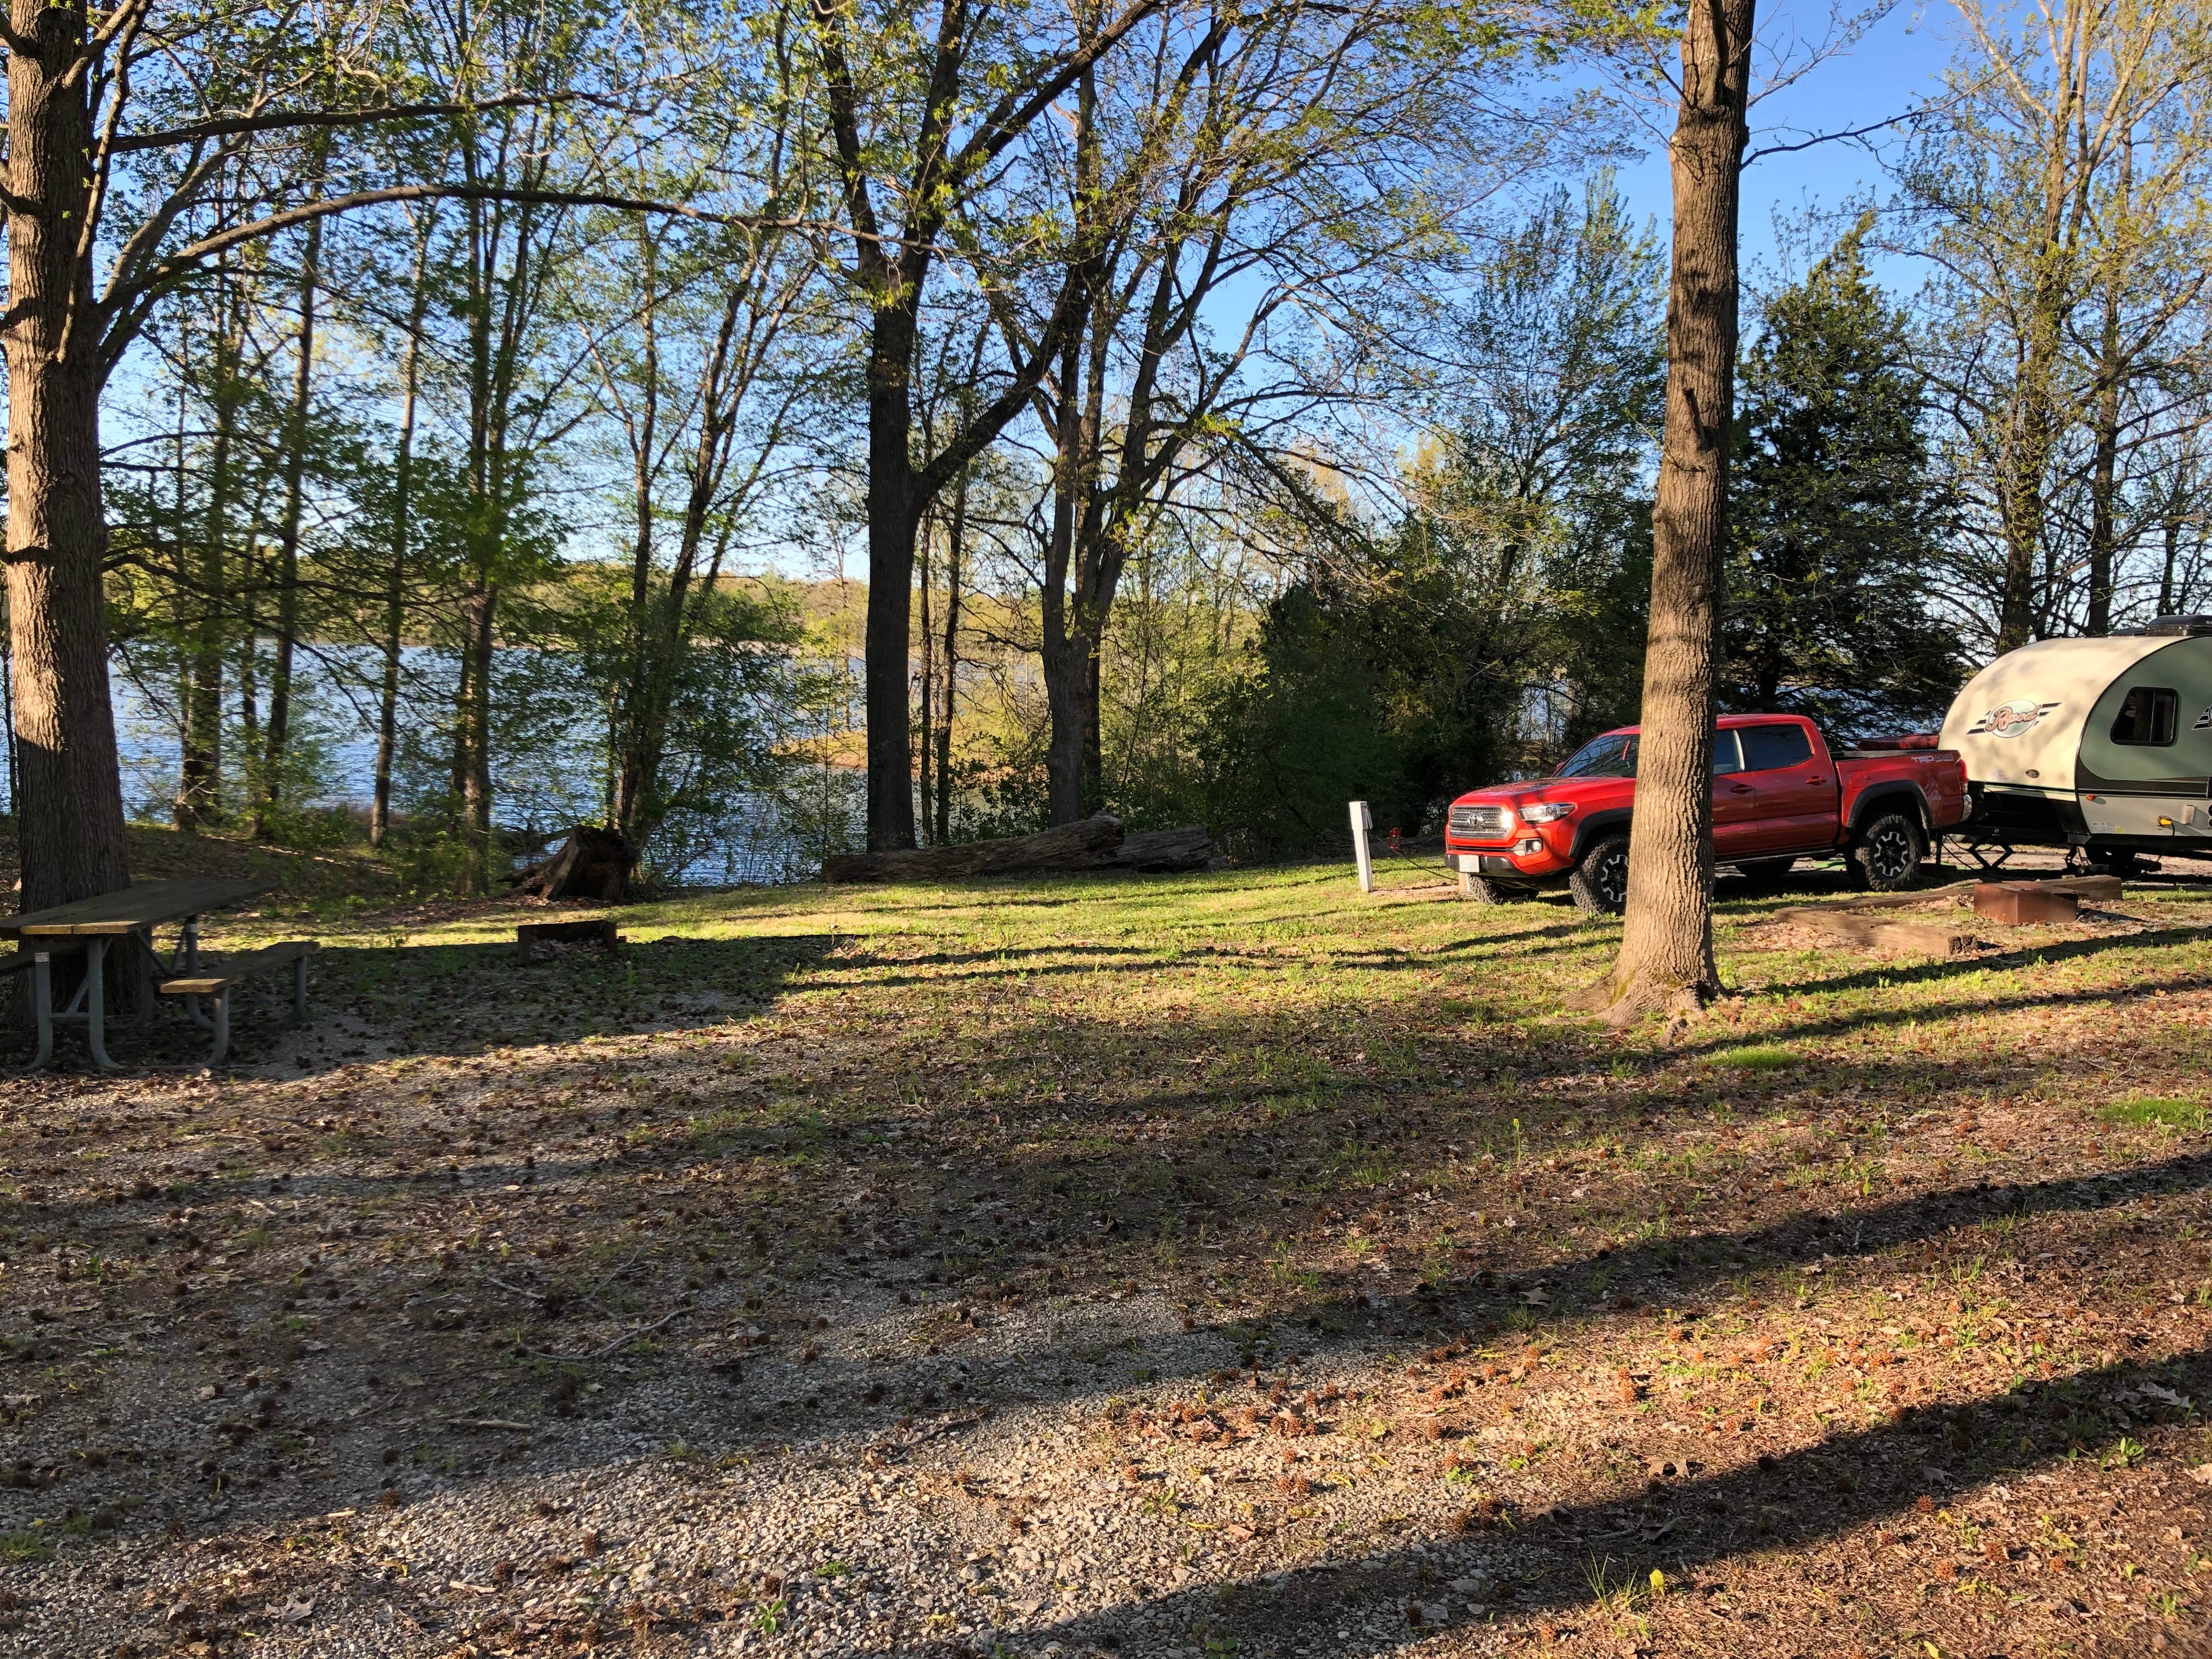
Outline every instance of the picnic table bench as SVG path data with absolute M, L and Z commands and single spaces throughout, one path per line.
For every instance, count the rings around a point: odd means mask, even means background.
M 231 988 L 246 979 L 288 966 L 293 969 L 295 1012 L 302 1020 L 307 1015 L 306 958 L 316 947 L 312 941 L 291 941 L 221 961 L 202 961 L 199 951 L 199 918 L 272 890 L 276 884 L 264 879 L 198 878 L 141 884 L 84 900 L 0 919 L 0 937 L 19 940 L 19 954 L 0 963 L 0 972 L 29 971 L 38 1047 L 30 1068 L 43 1066 L 52 1058 L 54 1027 L 60 1023 L 82 1023 L 94 1065 L 119 1070 L 106 1052 L 104 965 L 108 950 L 115 939 L 137 936 L 145 949 L 137 954 L 137 1018 L 149 1018 L 156 996 L 183 998 L 188 1018 L 214 1036 L 209 1064 L 219 1063 L 228 1050 Z M 83 976 L 67 1006 L 54 1007 L 50 958 L 58 952 L 82 950 L 86 959 Z M 179 949 L 166 958 L 153 941 L 155 929 L 171 922 L 182 923 Z M 212 997 L 216 1006 L 211 1019 L 198 1007 L 200 997 Z

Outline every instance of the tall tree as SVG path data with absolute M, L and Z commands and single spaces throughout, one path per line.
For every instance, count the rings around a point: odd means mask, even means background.
M 1788 708 L 1851 731 L 1940 719 L 1960 681 L 1959 645 L 1954 631 L 1931 616 L 1925 574 L 1939 560 L 1948 532 L 1947 510 L 1923 429 L 1922 386 L 1904 313 L 1886 304 L 1863 258 L 1865 222 L 1767 306 L 1760 337 L 1742 360 L 1743 406 L 1733 469 L 1720 697 L 1724 707 L 1744 712 Z
M 257 840 L 267 836 L 270 813 L 281 804 L 291 731 L 301 600 L 301 553 L 309 453 L 315 438 L 313 418 L 318 311 L 321 300 L 324 220 L 317 216 L 306 225 L 299 270 L 292 395 L 282 440 L 283 506 L 276 532 L 277 562 L 274 648 L 269 707 L 261 752 L 250 781 L 249 831 Z M 327 133 L 318 133 L 309 149 L 314 168 L 308 199 L 312 202 L 322 194 L 322 164 L 327 159 Z
M 1655 506 L 1652 585 L 1641 715 L 1643 734 L 1631 844 L 1623 944 L 1610 976 L 1577 1000 L 1620 1023 L 1662 1007 L 1698 1006 L 1719 988 L 1712 939 L 1710 886 L 1713 867 L 1711 799 L 1717 605 L 1727 534 L 1728 477 L 1738 332 L 1738 208 L 1748 103 L 1755 0 L 1692 0 L 1681 31 L 1679 115 L 1670 149 L 1674 216 L 1664 430 Z
M 380 665 L 378 685 L 376 736 L 368 838 L 372 847 L 382 847 L 390 833 L 394 766 L 398 749 L 399 696 L 410 584 L 416 552 L 416 442 L 426 319 L 431 298 L 430 252 L 439 224 L 435 212 L 426 209 L 413 223 L 416 241 L 399 372 L 400 418 L 392 470 L 388 554 L 382 586 L 382 611 L 377 641 Z
M 915 457 L 914 386 L 924 297 L 943 246 L 958 243 L 971 281 L 988 290 L 1036 258 L 1026 222 L 1011 229 L 988 224 L 985 204 L 1012 151 L 1082 76 L 1163 0 L 1126 0 L 1117 12 L 1079 5 L 1063 26 L 1048 25 L 1040 15 L 957 0 L 938 0 L 933 15 L 899 5 L 872 9 L 860 0 L 812 0 L 812 22 L 853 248 L 847 277 L 865 313 L 869 586 L 866 635 L 868 842 L 876 851 L 915 845 L 909 666 L 916 536 L 924 510 L 1023 410 L 1076 320 L 1080 289 L 1064 283 L 1038 337 L 1006 384 L 923 463 Z
M 1069 823 L 1100 805 L 1099 659 L 1123 573 L 1194 472 L 1238 450 L 1263 467 L 1278 465 L 1317 407 L 1360 396 L 1388 345 L 1374 319 L 1393 277 L 1435 269 L 1498 173 L 1534 160 L 1530 134 L 1495 118 L 1487 94 L 1545 29 L 1485 33 L 1467 12 L 1381 0 L 1334 5 L 1281 0 L 1246 9 L 1164 7 L 1076 83 L 1060 182 L 1081 315 L 1037 394 L 1037 418 L 1054 451 L 1051 507 L 1039 561 L 1041 662 L 1051 714 L 1047 763 L 1051 818 Z
M 1969 560 L 1964 599 L 2000 652 L 2081 623 L 2100 632 L 2112 625 L 2118 496 L 2131 396 L 2160 374 L 2199 307 L 2212 258 L 2212 42 L 2196 12 L 2171 0 L 2060 0 L 2034 14 L 1960 0 L 1966 45 L 1948 76 L 1951 118 L 1911 152 L 1899 175 L 1905 200 L 1937 273 L 1929 364 L 1953 428 Z M 2086 481 L 2090 499 L 2086 536 L 2071 520 L 2063 499 Z
M 498 3 L 476 9 L 464 29 L 472 74 L 439 100 L 403 102 L 388 93 L 431 77 L 393 71 L 393 32 L 407 15 L 370 0 L 337 0 L 308 15 L 246 3 L 125 0 L 95 19 L 83 0 L 9 0 L 0 33 L 8 58 L 7 157 L 0 192 L 9 247 L 9 303 L 0 331 L 9 368 L 9 585 L 15 722 L 21 754 L 23 902 L 39 907 L 113 890 L 129 881 L 120 777 L 108 678 L 101 580 L 108 544 L 100 479 L 100 403 L 106 380 L 167 297 L 221 254 L 325 216 L 398 201 L 448 196 L 659 209 L 591 190 L 590 169 L 520 186 L 472 177 L 375 181 L 305 202 L 297 186 L 302 135 L 465 116 L 571 100 L 591 71 L 610 93 L 623 84 L 608 47 L 623 26 L 579 0 L 557 7 L 548 32 L 592 49 L 570 54 L 559 77 L 502 59 L 521 86 L 486 84 L 482 16 L 509 9 Z

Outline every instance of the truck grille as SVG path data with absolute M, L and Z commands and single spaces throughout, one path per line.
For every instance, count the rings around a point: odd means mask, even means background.
M 1448 818 L 1449 830 L 1452 835 L 1474 840 L 1503 840 L 1508 833 L 1509 815 L 1505 808 L 1493 805 L 1473 805 L 1451 807 Z

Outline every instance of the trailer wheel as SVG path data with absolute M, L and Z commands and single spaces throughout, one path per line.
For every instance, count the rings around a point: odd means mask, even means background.
M 1859 832 L 1848 856 L 1848 866 L 1855 886 L 1876 891 L 1897 891 L 1911 887 L 1917 878 L 1926 854 L 1926 841 L 1916 817 L 1902 811 L 1886 811 L 1873 818 Z
M 1627 836 L 1615 834 L 1595 841 L 1585 851 L 1569 879 L 1569 890 L 1578 909 L 1592 914 L 1619 914 L 1624 909 L 1626 896 L 1629 844 Z

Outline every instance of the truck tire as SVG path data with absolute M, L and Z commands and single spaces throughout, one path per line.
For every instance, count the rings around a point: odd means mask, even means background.
M 1569 890 L 1577 908 L 1588 914 L 1620 914 L 1626 906 L 1629 840 L 1626 835 L 1609 835 L 1593 841 L 1583 854 L 1569 879 Z
M 1513 902 L 1522 895 L 1489 878 L 1462 872 L 1460 877 L 1460 890 L 1462 899 L 1479 905 L 1499 905 Z
M 1881 811 L 1859 830 L 1846 860 L 1853 884 L 1862 889 L 1885 892 L 1902 890 L 1915 884 L 1926 854 L 1926 841 L 1916 815 L 1905 811 Z

